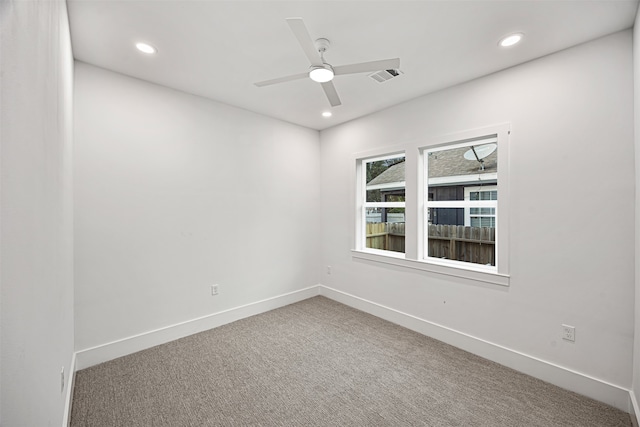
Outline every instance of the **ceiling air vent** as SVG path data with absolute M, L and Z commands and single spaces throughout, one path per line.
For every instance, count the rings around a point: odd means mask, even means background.
M 371 78 L 380 83 L 386 82 L 387 81 L 395 77 L 397 77 L 403 73 L 401 70 L 397 69 L 387 69 L 389 70 L 384 70 L 370 74 L 369 75 Z

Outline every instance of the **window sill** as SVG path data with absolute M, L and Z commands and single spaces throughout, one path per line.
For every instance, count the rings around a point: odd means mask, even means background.
M 456 277 L 491 284 L 508 287 L 510 282 L 510 276 L 493 272 L 481 271 L 475 269 L 449 266 L 427 261 L 421 261 L 410 259 L 406 259 L 404 254 L 398 253 L 386 253 L 386 251 L 367 250 L 367 251 L 353 249 L 351 257 L 365 260 L 402 267 L 415 270 L 419 270 L 443 275 Z

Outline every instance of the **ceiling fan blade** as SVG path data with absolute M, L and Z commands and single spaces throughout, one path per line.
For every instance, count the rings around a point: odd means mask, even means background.
M 307 57 L 312 65 L 317 66 L 322 66 L 323 62 L 307 29 L 302 18 L 286 18 L 286 20 L 297 39 Z
M 334 85 L 332 81 L 328 81 L 330 82 L 320 83 L 332 107 L 340 106 L 341 102 Z
M 375 61 L 353 64 L 339 66 L 333 67 L 334 73 L 336 75 L 352 74 L 357 73 L 372 72 L 390 69 L 395 69 L 399 68 L 400 58 L 395 58 L 393 59 L 379 60 Z
M 261 87 L 281 83 L 296 80 L 306 78 L 310 75 L 308 72 L 303 73 L 287 76 L 269 80 L 254 83 L 256 86 Z

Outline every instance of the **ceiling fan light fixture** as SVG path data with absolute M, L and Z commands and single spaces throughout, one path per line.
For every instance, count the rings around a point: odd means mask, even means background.
M 327 64 L 323 66 L 313 66 L 309 73 L 309 77 L 314 81 L 319 83 L 323 83 L 331 81 L 333 79 L 334 75 L 333 69 Z

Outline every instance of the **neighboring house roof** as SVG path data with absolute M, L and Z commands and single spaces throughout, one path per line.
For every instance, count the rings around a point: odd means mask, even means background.
M 446 185 L 447 181 L 446 177 L 457 177 L 448 184 L 459 184 L 465 182 L 464 177 L 468 177 L 467 181 L 471 182 L 481 179 L 480 175 L 487 175 L 483 181 L 486 181 L 497 173 L 497 150 L 483 159 L 484 163 L 484 170 L 481 169 L 480 163 L 476 160 L 468 160 L 464 158 L 464 153 L 468 151 L 470 147 L 459 148 L 440 151 L 430 153 L 428 161 L 429 180 L 434 179 L 434 184 L 439 185 Z M 367 188 L 373 187 L 390 189 L 404 186 L 405 178 L 405 162 L 401 162 L 390 167 L 382 173 L 367 183 Z
M 393 165 L 367 183 L 367 186 L 371 186 L 392 183 L 401 182 L 405 181 L 405 161 Z
M 440 151 L 430 153 L 428 164 L 429 178 L 452 176 L 475 175 L 480 174 L 497 173 L 497 150 L 483 159 L 485 168 L 481 171 L 480 164 L 477 160 L 468 160 L 464 158 L 464 153 L 468 151 L 471 147 L 464 147 L 460 148 Z

